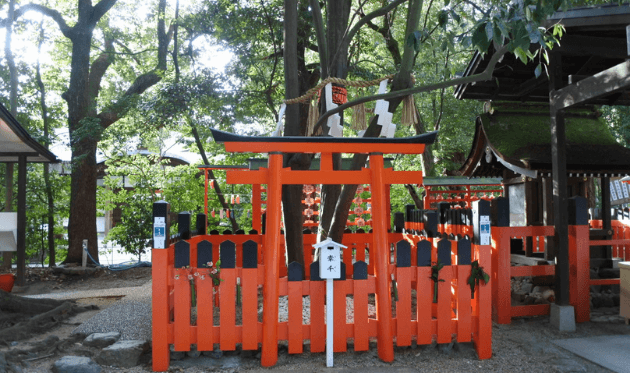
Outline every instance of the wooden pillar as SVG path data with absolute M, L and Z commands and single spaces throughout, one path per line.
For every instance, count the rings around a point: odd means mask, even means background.
M 566 213 L 568 208 L 567 186 L 566 151 L 566 140 L 564 114 L 558 107 L 562 107 L 563 102 L 556 102 L 555 91 L 563 87 L 561 56 L 557 53 L 551 53 L 550 68 L 550 124 L 551 136 L 553 197 L 554 201 L 554 215 L 555 235 L 557 259 L 555 288 L 556 292 L 556 304 L 563 306 L 569 305 L 569 258 L 568 235 L 568 218 Z
M 610 240 L 613 236 L 608 232 L 612 232 L 612 226 L 611 222 L 612 218 L 611 213 L 610 186 L 610 177 L 606 176 L 601 177 L 602 205 L 602 228 L 606 233 L 604 239 Z M 612 260 L 612 250 L 611 246 L 605 246 L 604 253 L 605 257 L 602 259 L 606 259 L 606 266 L 611 265 L 610 260 Z
M 279 269 L 280 229 L 282 186 L 280 175 L 283 163 L 283 156 L 281 152 L 273 152 L 269 154 L 267 197 L 266 232 L 264 239 L 264 264 L 263 313 L 263 331 L 261 365 L 267 367 L 275 365 L 278 358 L 278 329 Z
M 16 283 L 20 286 L 25 286 L 25 259 L 26 237 L 26 208 L 27 166 L 27 157 L 21 155 L 18 159 L 18 201 L 17 210 L 18 214 L 17 219 L 17 278 Z
M 262 234 L 262 225 L 261 218 L 262 214 L 261 207 L 262 202 L 261 197 L 261 191 L 262 189 L 260 184 L 253 184 L 252 187 L 252 229 L 257 230 L 258 234 Z
M 386 362 L 394 361 L 393 340 L 391 322 L 391 299 L 389 265 L 389 247 L 386 220 L 388 216 L 386 209 L 385 193 L 387 189 L 383 175 L 384 164 L 382 154 L 378 153 L 370 153 L 370 168 L 372 175 L 371 185 L 372 197 L 372 215 L 374 232 L 373 237 L 374 263 L 374 271 L 376 279 L 376 302 L 378 325 L 378 332 L 377 341 L 379 358 Z

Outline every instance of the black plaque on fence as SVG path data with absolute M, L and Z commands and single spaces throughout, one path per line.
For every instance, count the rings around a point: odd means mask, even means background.
M 204 235 L 206 234 L 207 226 L 207 216 L 203 213 L 198 213 L 196 216 L 196 230 L 198 235 Z
M 441 224 L 446 224 L 447 220 L 447 213 L 450 208 L 450 204 L 447 202 L 439 202 L 437 205 L 438 219 L 438 223 Z
M 426 240 L 422 240 L 417 243 L 417 266 L 431 266 L 431 255 L 432 245 L 430 241 Z
M 446 266 L 450 266 L 451 264 L 451 242 L 447 239 L 444 238 L 439 241 L 438 240 L 437 249 L 437 257 L 439 262 Z
M 396 243 L 396 251 L 397 267 L 411 267 L 411 260 L 410 256 L 411 256 L 410 244 L 407 240 L 402 240 Z
M 190 246 L 188 242 L 184 241 L 180 241 L 175 244 L 174 253 L 174 268 L 182 268 L 186 267 L 190 265 Z
M 426 232 L 428 237 L 435 237 L 438 232 L 438 219 L 437 212 L 433 210 L 424 210 L 423 216 L 424 224 L 424 229 Z
M 398 233 L 402 233 L 404 228 L 405 222 L 405 218 L 403 213 L 401 212 L 396 212 L 394 215 L 394 222 L 395 232 Z
M 244 242 L 242 248 L 243 246 L 243 268 L 257 268 L 257 264 L 258 244 L 251 240 L 247 240 L 249 241 Z
M 200 268 L 207 267 L 207 263 L 213 262 L 213 254 L 212 250 L 213 248 L 212 243 L 206 240 L 203 240 L 197 244 L 197 267 Z
M 508 227 L 510 218 L 509 213 L 509 200 L 504 197 L 499 197 L 491 200 L 491 219 L 492 225 L 499 227 Z
M 366 280 L 368 276 L 367 269 L 367 264 L 363 261 L 358 261 L 353 264 L 354 271 L 353 269 L 353 279 L 356 280 Z
M 227 240 L 220 244 L 220 252 L 221 268 L 236 268 L 236 256 L 235 243 L 231 241 Z
M 310 266 L 310 280 L 313 281 L 322 281 L 322 280 L 319 274 L 319 263 L 318 261 L 314 261 Z
M 287 278 L 288 276 L 288 281 L 302 281 L 303 278 L 302 267 L 300 264 L 294 261 L 294 262 L 289 263 L 288 268 L 288 272 Z
M 415 210 L 415 205 L 411 204 L 407 204 L 406 206 L 405 204 L 405 221 L 407 222 L 411 222 L 413 221 L 412 216 L 414 208 Z
M 191 235 L 191 214 L 188 212 L 180 212 L 178 215 L 178 232 L 180 235 L 180 239 L 184 240 L 189 239 L 190 239 Z
M 471 241 L 467 238 L 463 238 L 457 242 L 457 259 L 459 265 L 471 265 Z

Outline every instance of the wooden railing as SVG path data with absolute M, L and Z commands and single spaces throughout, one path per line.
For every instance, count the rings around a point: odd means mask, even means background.
M 170 354 L 169 346 L 173 345 L 175 351 L 189 351 L 195 343 L 198 351 L 209 351 L 218 343 L 221 350 L 234 350 L 239 343 L 243 350 L 255 350 L 263 340 L 262 296 L 265 291 L 264 270 L 260 256 L 265 253 L 260 244 L 265 239 L 259 235 L 203 235 L 179 242 L 166 249 L 153 249 L 153 370 L 168 370 Z M 415 235 L 390 233 L 388 237 L 394 248 L 388 268 L 396 290 L 392 307 L 396 312 L 390 323 L 397 346 L 409 346 L 414 339 L 420 344 L 430 344 L 435 339 L 439 343 L 450 343 L 454 334 L 459 342 L 473 341 L 480 359 L 491 358 L 491 288 L 482 284 L 476 288 L 473 299 L 468 282 L 471 271 L 471 260 L 477 260 L 486 271 L 491 272 L 490 247 L 473 245 L 469 240 L 428 239 Z M 348 339 L 353 339 L 355 352 L 368 350 L 370 338 L 378 336 L 380 316 L 370 312 L 375 302 L 376 280 L 370 269 L 368 247 L 371 234 L 345 234 L 343 243 L 349 248 L 344 250 L 345 277 L 334 282 L 335 331 L 334 336 L 334 352 L 346 351 Z M 318 268 L 310 249 L 312 235 L 305 235 L 306 271 L 296 263 L 291 263 L 279 281 L 279 297 L 275 304 L 285 297 L 289 309 L 285 320 L 276 322 L 277 339 L 288 341 L 289 353 L 302 353 L 303 341 L 310 340 L 310 352 L 325 352 L 325 282 L 319 279 Z M 445 265 L 439 272 L 437 303 L 433 303 L 434 283 L 431 279 L 431 266 L 438 260 Z M 209 269 L 203 266 L 213 260 L 221 259 L 219 285 L 213 285 Z M 347 321 L 346 303 L 352 304 L 353 317 Z M 306 308 L 309 319 L 305 321 L 303 313 Z M 306 295 L 310 306 L 303 304 Z M 190 314 L 196 308 L 196 319 Z M 194 298 L 190 285 L 194 284 Z

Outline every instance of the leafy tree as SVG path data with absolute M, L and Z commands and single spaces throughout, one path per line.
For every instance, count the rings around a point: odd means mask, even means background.
M 105 179 L 105 188 L 99 188 L 99 205 L 104 210 L 112 210 L 118 207 L 121 211 L 121 221 L 110 230 L 106 239 L 122 246 L 123 251 L 136 255 L 140 258 L 151 245 L 152 233 L 152 207 L 154 202 L 163 198 L 171 202 L 171 212 L 196 211 L 200 208 L 199 201 L 203 201 L 203 178 L 199 177 L 199 173 L 195 166 L 179 166 L 173 167 L 169 165 L 169 160 L 161 157 L 157 154 L 143 154 L 138 153 L 131 155 L 115 155 L 106 161 L 107 169 L 107 175 Z M 126 188 L 122 183 L 124 178 L 127 185 L 133 185 Z
M 129 67 L 124 71 L 120 71 L 119 82 L 133 81 L 131 84 L 117 84 L 104 85 L 103 78 L 107 75 L 109 67 L 117 63 L 116 46 L 124 34 L 122 29 L 133 22 L 117 29 L 109 24 L 110 19 L 107 15 L 118 1 L 114 0 L 102 0 L 94 5 L 88 0 L 77 0 L 77 7 L 73 10 L 62 4 L 56 10 L 40 4 L 30 3 L 17 8 L 13 16 L 3 20 L 3 25 L 22 16 L 25 12 L 36 11 L 46 16 L 54 21 L 65 38 L 69 39 L 71 47 L 70 57 L 69 84 L 62 96 L 68 106 L 68 124 L 72 149 L 73 171 L 71 185 L 68 262 L 81 262 L 82 239 L 88 238 L 90 254 L 97 259 L 96 208 L 96 149 L 102 131 L 123 117 L 139 95 L 160 81 L 167 66 L 166 59 L 170 36 L 166 28 L 166 0 L 159 0 L 155 5 L 157 26 L 156 33 L 157 47 L 155 62 L 145 59 L 139 66 Z M 101 47 L 101 52 L 95 59 L 91 58 L 92 46 L 93 42 Z M 124 11 L 132 15 L 135 9 L 129 8 Z M 99 96 L 106 96 L 108 100 L 99 100 Z M 119 48 L 129 52 L 124 44 Z M 98 27 L 97 39 L 93 33 Z M 73 19 L 70 26 L 68 19 Z M 146 72 L 138 74 L 137 70 Z

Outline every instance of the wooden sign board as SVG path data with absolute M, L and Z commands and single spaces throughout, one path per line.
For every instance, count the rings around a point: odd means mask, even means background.
M 621 182 L 621 178 L 618 177 L 610 179 L 610 190 L 611 206 L 619 205 L 623 204 L 630 203 L 630 186 L 626 183 Z

